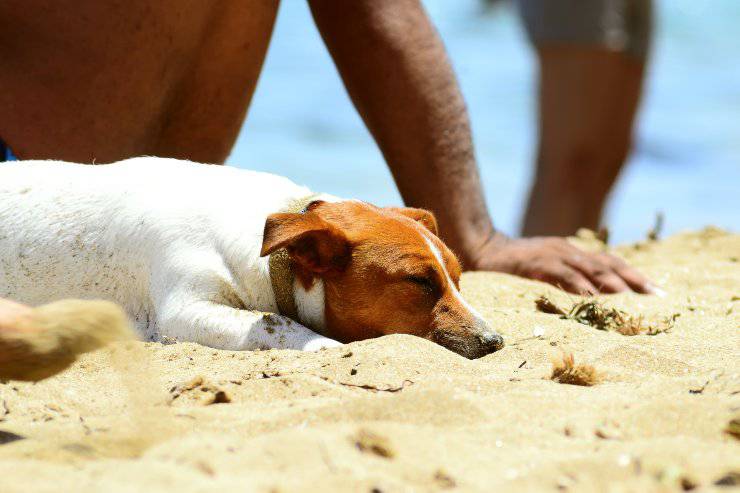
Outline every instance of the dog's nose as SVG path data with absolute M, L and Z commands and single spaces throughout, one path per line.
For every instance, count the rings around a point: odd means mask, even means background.
M 465 352 L 459 353 L 470 359 L 476 359 L 487 355 L 497 351 L 504 347 L 504 339 L 498 334 L 490 329 L 473 336 L 467 346 Z
M 501 349 L 504 347 L 504 341 L 502 337 L 498 334 L 494 332 L 488 332 L 478 336 L 478 339 L 480 343 L 483 355 L 492 353 Z

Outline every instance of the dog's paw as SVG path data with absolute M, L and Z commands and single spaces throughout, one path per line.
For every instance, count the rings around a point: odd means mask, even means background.
M 307 342 L 302 349 L 305 351 L 315 351 L 342 346 L 343 344 L 337 341 L 328 338 L 322 337 L 318 337 Z

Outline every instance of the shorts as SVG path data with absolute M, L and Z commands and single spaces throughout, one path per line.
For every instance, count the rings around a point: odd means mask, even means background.
M 0 139 L 0 162 L 13 161 L 17 160 L 17 157 L 13 153 L 11 149 Z
M 521 16 L 529 38 L 535 45 L 550 44 L 571 44 L 601 47 L 608 50 L 627 54 L 640 60 L 644 60 L 648 53 L 652 35 L 652 0 L 518 0 Z

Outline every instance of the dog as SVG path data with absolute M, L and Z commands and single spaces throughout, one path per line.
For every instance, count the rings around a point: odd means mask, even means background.
M 454 255 L 437 236 L 436 220 L 430 212 L 413 208 L 381 208 L 356 200 L 345 200 L 326 194 L 317 194 L 284 178 L 271 174 L 162 158 L 142 157 L 99 166 L 51 161 L 24 161 L 0 166 L 0 296 L 34 306 L 63 298 L 104 299 L 121 304 L 143 339 L 189 341 L 226 350 L 286 349 L 315 350 L 394 333 L 410 334 L 429 339 L 471 360 L 502 348 L 503 340 L 459 294 L 461 267 Z

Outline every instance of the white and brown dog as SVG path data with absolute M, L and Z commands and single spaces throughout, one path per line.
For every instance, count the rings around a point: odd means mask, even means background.
M 0 165 L 0 296 L 35 305 L 62 298 L 102 298 L 118 302 L 132 318 L 142 337 L 151 340 L 171 339 L 196 342 L 216 348 L 236 350 L 279 348 L 310 350 L 393 333 L 405 333 L 427 338 L 471 359 L 499 350 L 504 342 L 459 294 L 460 264 L 436 234 L 436 221 L 430 212 L 409 208 L 379 208 L 363 202 L 316 194 L 277 175 L 144 156 L 101 167 L 50 161 L 27 161 Z

